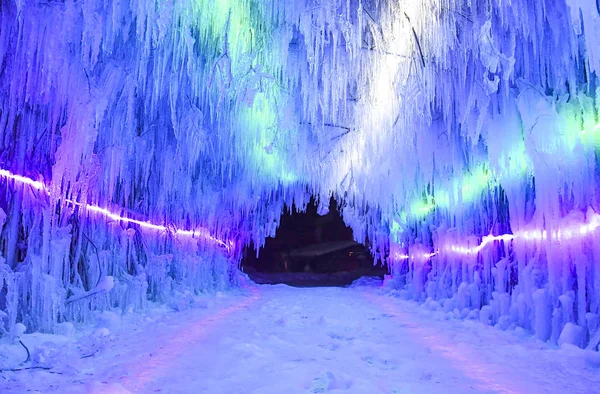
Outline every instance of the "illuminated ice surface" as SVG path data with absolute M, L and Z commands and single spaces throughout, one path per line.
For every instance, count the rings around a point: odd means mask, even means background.
M 36 343 L 38 365 L 52 366 L 52 374 L 45 371 L 7 373 L 0 385 L 3 393 L 39 392 L 44 393 L 148 393 L 275 394 L 284 393 L 427 394 L 504 393 L 535 394 L 558 393 L 586 394 L 598 392 L 600 355 L 571 346 L 557 349 L 533 339 L 522 330 L 506 332 L 482 325 L 477 321 L 449 318 L 442 312 L 430 312 L 409 301 L 400 301 L 375 287 L 351 288 L 319 288 L 305 289 L 265 285 L 245 289 L 240 293 L 198 298 L 195 306 L 183 313 L 166 313 L 157 311 L 144 317 L 135 314 L 123 317 L 105 316 L 95 332 L 77 339 L 60 336 L 26 335 L 22 340 L 31 346 Z M 24 350 L 16 346 L 14 350 L 22 359 Z
M 391 274 L 385 285 L 400 297 L 448 314 L 524 335 L 553 347 L 578 347 L 596 356 L 600 342 L 600 160 L 600 6 L 596 0 L 4 0 L 0 6 L 0 343 L 19 348 L 19 338 L 35 333 L 54 334 L 98 323 L 102 316 L 144 314 L 155 304 L 184 310 L 187 302 L 200 295 L 234 291 L 246 281 L 238 268 L 245 246 L 260 246 L 276 232 L 284 206 L 304 210 L 313 195 L 322 214 L 333 196 L 357 241 L 368 243 L 376 263 L 388 264 Z

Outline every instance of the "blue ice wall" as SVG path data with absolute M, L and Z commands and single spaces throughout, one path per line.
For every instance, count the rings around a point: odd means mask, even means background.
M 599 128 L 596 71 L 600 64 L 598 9 L 595 0 L 481 1 L 267 0 L 89 1 L 2 2 L 0 28 L 0 162 L 2 174 L 2 287 L 0 302 L 5 330 L 21 319 L 31 327 L 50 330 L 61 319 L 85 318 L 86 311 L 109 306 L 142 305 L 146 299 L 164 300 L 175 292 L 234 285 L 241 247 L 251 241 L 258 245 L 275 232 L 284 203 L 305 207 L 311 193 L 326 203 L 333 194 L 358 241 L 369 242 L 376 259 L 389 263 L 394 275 L 393 285 L 419 301 L 435 302 L 454 315 L 480 317 L 483 323 L 525 327 L 542 339 L 558 342 L 564 329 L 578 332 L 581 346 L 597 347 L 600 305 L 597 237 Z M 44 185 L 38 189 L 13 177 L 26 176 Z

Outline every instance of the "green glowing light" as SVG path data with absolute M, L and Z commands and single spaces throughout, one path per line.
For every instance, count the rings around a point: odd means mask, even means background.
M 493 178 L 490 171 L 485 166 L 479 166 L 472 173 L 464 177 L 459 187 L 457 181 L 455 188 L 455 192 L 457 193 L 459 188 L 462 191 L 462 202 L 470 202 L 474 200 L 474 198 L 481 194 L 482 191 L 490 187 Z
M 550 146 L 549 153 L 555 152 L 561 152 L 568 154 L 573 152 L 578 144 L 582 144 L 585 147 L 589 147 L 596 148 L 600 147 L 600 124 L 597 123 L 595 114 L 592 109 L 582 110 L 577 110 L 578 107 L 569 106 L 559 111 L 560 127 L 560 133 L 556 133 L 549 141 Z
M 285 155 L 286 150 L 278 146 L 278 132 L 282 132 L 278 128 L 278 119 L 275 107 L 272 103 L 276 102 L 275 98 L 259 91 L 254 98 L 252 106 L 242 108 L 239 115 L 237 128 L 244 131 L 240 138 L 243 142 L 243 146 L 252 146 L 249 156 L 249 162 L 243 164 L 256 173 L 253 175 L 269 179 L 278 180 L 285 184 L 294 182 L 298 179 L 291 170 L 287 168 Z
M 455 201 L 459 201 L 459 194 L 461 192 L 462 202 L 471 202 L 485 190 L 492 187 L 496 182 L 495 178 L 490 170 L 485 166 L 477 166 L 471 173 L 463 177 L 463 179 L 454 181 L 452 190 Z M 411 203 L 409 211 L 411 216 L 415 218 L 422 218 L 428 215 L 437 208 L 444 208 L 446 209 L 450 207 L 450 192 L 441 188 L 437 188 L 435 192 L 435 196 L 427 195 Z
M 448 208 L 450 204 L 450 196 L 448 192 L 444 190 L 439 190 L 435 192 L 434 200 L 437 207 Z
M 207 59 L 207 71 L 211 76 L 211 96 L 224 109 L 216 114 L 218 119 L 221 113 L 228 114 L 230 127 L 239 152 L 245 152 L 245 156 L 240 159 L 240 168 L 254 177 L 288 184 L 297 181 L 297 175 L 288 166 L 288 152 L 283 145 L 288 142 L 283 136 L 278 116 L 279 108 L 284 102 L 281 83 L 276 83 L 276 76 L 280 74 L 285 57 L 281 53 L 281 44 L 273 42 L 273 32 L 276 27 L 271 20 L 267 3 L 250 0 L 196 0 L 183 12 L 187 23 L 197 29 L 195 37 L 202 53 Z
M 436 206 L 433 200 L 433 196 L 427 196 L 424 198 L 416 201 L 412 203 L 410 207 L 410 211 L 412 215 L 419 218 L 423 217 L 427 215 L 434 210 Z
M 579 131 L 579 136 L 583 142 L 585 146 L 592 146 L 597 148 L 600 147 L 600 123 L 595 125 L 583 128 Z
M 390 229 L 390 233 L 391 237 L 394 242 L 399 242 L 400 236 L 403 232 L 404 230 L 402 225 L 395 220 L 392 220 L 391 226 Z

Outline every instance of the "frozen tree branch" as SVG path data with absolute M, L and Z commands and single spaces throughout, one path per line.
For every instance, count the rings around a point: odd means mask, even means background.
M 112 277 L 109 276 L 102 278 L 97 287 L 92 290 L 75 295 L 69 298 L 65 302 L 65 304 L 68 305 L 74 302 L 80 301 L 99 294 L 110 291 L 114 285 L 114 281 Z
M 421 62 L 423 67 L 425 67 L 425 61 L 423 53 L 419 39 L 415 30 L 411 23 L 411 21 L 409 17 L 405 12 L 404 15 L 406 18 L 411 28 L 415 42 L 417 46 L 420 57 Z
M 62 374 L 62 372 L 53 371 L 52 372 L 50 367 L 35 366 L 33 367 L 16 368 L 12 369 L 0 369 L 0 372 L 16 372 L 30 370 L 44 370 L 49 373 L 56 374 Z
M 102 266 L 100 261 L 98 248 L 96 246 L 88 236 L 85 232 L 82 231 L 83 236 L 85 237 L 87 241 L 91 244 L 95 251 L 96 259 L 99 272 L 99 275 L 98 280 L 96 284 L 96 288 L 98 286 L 102 278 Z
M 30 354 L 30 352 L 26 345 L 21 341 L 23 340 L 19 340 L 19 342 L 26 351 L 27 353 L 27 357 L 25 361 L 23 362 L 25 363 L 29 361 L 31 357 Z

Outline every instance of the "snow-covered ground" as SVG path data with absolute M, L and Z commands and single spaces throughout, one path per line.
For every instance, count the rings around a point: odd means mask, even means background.
M 48 368 L 17 371 L 3 371 L 0 376 L 0 393 L 40 392 L 45 393 L 204 393 L 217 394 L 250 393 L 259 394 L 343 392 L 350 393 L 600 393 L 600 354 L 571 347 L 553 348 L 520 331 L 502 331 L 475 321 L 447 320 L 447 315 L 428 311 L 415 303 L 391 297 L 371 283 L 364 287 L 342 288 L 294 288 L 283 285 L 250 287 L 239 293 L 197 298 L 190 309 L 180 312 L 157 308 L 142 316 L 104 313 L 95 329 L 79 329 L 75 334 L 65 325 L 65 335 L 26 334 L 20 338 L 31 352 L 32 360 L 20 366 L 16 364 L 26 358 L 25 349 L 18 343 L 0 345 L 0 362 L 3 368 L 26 368 L 34 366 Z
M 301 272 L 272 272 L 266 273 L 247 270 L 246 273 L 256 284 L 285 284 L 296 287 L 322 287 L 335 286 L 344 287 L 349 285 L 366 274 L 373 274 L 373 269 L 369 272 L 368 270 L 345 272 L 323 273 Z

